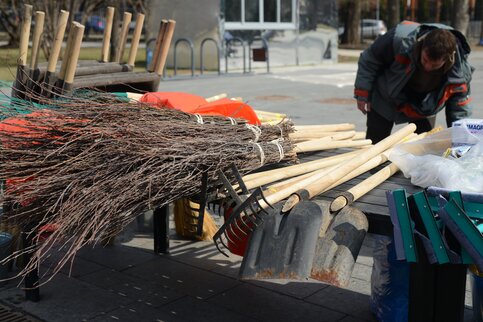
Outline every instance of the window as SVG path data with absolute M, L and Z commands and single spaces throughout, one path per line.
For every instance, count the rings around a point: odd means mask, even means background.
M 225 20 L 225 30 L 246 30 L 269 29 L 273 30 L 288 29 L 296 29 L 295 19 L 296 5 L 297 0 L 222 0 L 222 8 L 224 8 Z

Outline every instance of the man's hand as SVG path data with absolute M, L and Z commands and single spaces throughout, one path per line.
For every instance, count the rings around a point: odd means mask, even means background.
M 364 101 L 360 100 L 357 100 L 357 106 L 358 108 L 364 115 L 371 111 L 371 103 L 369 102 Z

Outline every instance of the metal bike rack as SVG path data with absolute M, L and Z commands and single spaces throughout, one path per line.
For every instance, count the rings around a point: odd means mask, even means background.
M 263 45 L 262 48 L 253 48 L 253 53 L 252 50 L 250 42 L 249 45 L 249 72 L 251 72 L 251 61 L 257 61 L 261 62 L 265 61 L 266 63 L 267 69 L 267 73 L 270 73 L 269 56 L 269 48 L 268 41 L 263 38 L 258 39 L 261 40 Z
M 174 63 L 173 61 L 174 67 L 174 76 L 178 75 L 177 74 L 177 48 L 179 43 L 184 42 L 188 44 L 190 48 L 191 68 L 191 75 L 193 78 L 195 69 L 194 64 L 194 47 L 193 43 L 190 39 L 186 38 L 180 38 L 176 40 L 174 47 Z
M 221 52 L 221 48 L 218 42 L 213 38 L 206 38 L 201 42 L 200 49 L 200 74 L 202 75 L 204 71 L 204 61 L 203 50 L 205 43 L 209 41 L 214 43 L 217 49 L 217 67 L 218 75 L 222 74 L 221 73 L 220 60 Z
M 231 43 L 235 41 L 237 41 L 242 45 L 243 53 L 243 73 L 246 73 L 246 57 L 245 48 L 246 50 L 245 44 L 242 38 L 238 37 L 233 37 L 233 38 L 226 41 L 226 47 Z M 225 50 L 225 73 L 228 73 L 228 52 L 229 51 Z

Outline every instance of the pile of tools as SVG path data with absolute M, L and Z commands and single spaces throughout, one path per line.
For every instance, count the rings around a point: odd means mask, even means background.
M 127 61 L 124 57 L 132 14 L 128 12 L 124 13 L 120 34 L 120 40 L 114 61 L 109 62 L 109 52 L 111 36 L 113 25 L 114 7 L 108 7 L 106 11 L 106 24 L 99 61 L 87 60 L 78 60 L 84 32 L 84 26 L 75 21 L 70 25 L 66 47 L 62 55 L 63 59 L 59 62 L 63 42 L 68 20 L 69 12 L 64 11 L 60 12 L 51 54 L 46 64 L 39 64 L 39 46 L 44 24 L 45 12 L 35 11 L 35 27 L 32 38 L 32 46 L 29 64 L 27 60 L 28 48 L 32 18 L 32 5 L 26 5 L 22 22 L 17 73 L 12 92 L 12 97 L 23 99 L 27 97 L 37 100 L 47 97 L 53 97 L 62 95 L 76 88 L 97 88 L 109 91 L 134 91 L 141 92 L 157 90 L 166 61 L 176 22 L 172 20 L 161 20 L 160 27 L 156 41 L 156 47 L 152 63 L 145 72 L 134 72 L 134 66 L 144 21 L 144 15 L 138 12 Z
M 479 271 L 483 271 L 483 238 L 482 234 L 483 228 L 483 194 L 469 193 L 463 193 L 434 187 L 430 187 L 425 190 L 408 196 L 403 189 L 386 192 L 394 231 L 394 236 L 397 258 L 412 263 L 419 262 L 421 254 L 425 254 L 428 262 L 432 264 L 475 264 Z

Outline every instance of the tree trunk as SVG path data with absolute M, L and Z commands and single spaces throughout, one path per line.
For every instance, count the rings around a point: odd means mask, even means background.
M 442 0 L 436 0 L 436 3 L 435 8 L 436 6 L 435 13 L 435 22 L 438 23 L 441 21 L 441 16 Z
M 469 6 L 469 0 L 454 0 L 453 7 L 452 23 L 451 24 L 455 29 L 459 31 L 465 35 L 467 35 L 467 32 L 469 24 L 469 14 L 468 10 Z
M 345 19 L 344 28 L 344 33 L 342 37 L 342 43 L 352 45 L 357 45 L 361 43 L 360 27 L 362 2 L 357 0 L 349 0 L 344 2 L 346 15 Z
M 23 6 L 17 0 L 12 0 L 0 5 L 0 23 L 4 30 L 8 36 L 8 48 L 14 48 L 18 47 L 20 38 L 20 24 L 23 17 Z
M 387 4 L 388 8 L 388 18 L 387 25 L 388 29 L 394 28 L 399 23 L 400 19 L 400 1 L 398 0 L 388 0 Z

